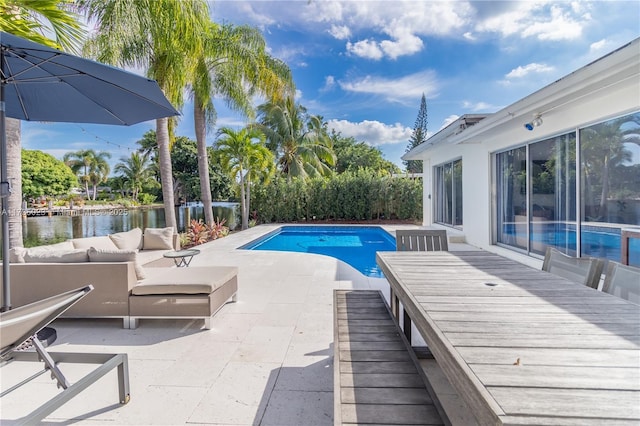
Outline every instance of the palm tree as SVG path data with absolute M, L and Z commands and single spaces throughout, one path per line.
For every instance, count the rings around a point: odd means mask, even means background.
M 304 178 L 320 176 L 325 176 L 331 173 L 331 167 L 335 164 L 336 158 L 332 148 L 332 141 L 328 135 L 325 124 L 320 116 L 311 116 L 307 114 L 306 108 L 294 102 L 293 98 L 289 97 L 283 101 L 275 102 L 268 102 L 259 106 L 258 111 L 260 121 L 258 126 L 265 134 L 267 138 L 267 145 L 278 157 L 278 163 L 280 170 L 290 178 L 294 176 Z
M 1 0 L 0 5 L 0 30 L 35 42 L 75 52 L 84 37 L 84 31 L 77 16 L 57 0 Z M 18 211 L 22 208 L 21 152 L 20 120 L 6 118 L 7 162 L 7 175 L 12 181 L 12 191 L 7 200 L 7 206 L 10 211 Z M 19 214 L 9 215 L 9 247 L 23 247 L 22 224 L 22 218 Z M 54 38 L 48 38 L 44 34 L 53 30 Z
M 112 157 L 109 153 L 103 151 L 97 154 L 93 149 L 65 153 L 63 159 L 64 163 L 71 168 L 74 173 L 78 176 L 79 181 L 83 183 L 87 200 L 91 199 L 89 188 L 90 183 L 93 187 L 93 198 L 95 201 L 98 184 L 105 180 L 109 172 L 109 167 L 106 159 Z
M 626 142 L 640 145 L 640 135 L 637 130 L 640 125 L 640 114 L 633 115 L 611 120 L 583 129 L 580 134 L 581 140 L 582 157 L 585 180 L 586 194 L 592 195 L 590 189 L 600 183 L 600 198 L 596 215 L 592 213 L 591 218 L 607 221 L 607 207 L 609 199 L 610 185 L 610 175 L 612 170 L 630 160 L 632 156 L 631 152 L 625 147 Z
M 216 112 L 213 102 L 214 96 L 219 95 L 225 99 L 228 106 L 248 117 L 252 116 L 251 98 L 256 92 L 273 100 L 279 99 L 289 92 L 293 92 L 294 87 L 290 70 L 283 62 L 270 56 L 267 52 L 265 40 L 258 30 L 249 26 L 220 25 L 211 23 L 205 42 L 204 54 L 199 58 L 191 84 L 194 101 L 194 116 L 195 132 L 198 150 L 198 164 L 201 194 L 205 215 L 205 222 L 211 225 L 214 221 L 212 208 L 207 208 L 212 202 L 206 141 L 206 133 L 209 127 L 215 123 Z
M 227 127 L 223 127 L 218 132 L 218 138 L 216 144 L 216 154 L 224 170 L 228 172 L 234 180 L 238 180 L 240 187 L 242 230 L 247 229 L 250 206 L 250 193 L 251 181 L 255 179 L 268 178 L 273 171 L 274 159 L 272 152 L 264 145 L 265 135 L 256 128 L 247 128 L 237 131 Z
M 116 164 L 114 171 L 122 176 L 127 187 L 131 192 L 132 196 L 135 201 L 138 201 L 138 197 L 143 188 L 154 181 L 153 174 L 148 155 L 133 152 L 130 157 L 123 157 L 120 159 L 121 163 Z
M 82 10 L 86 12 L 88 19 L 97 22 L 98 31 L 87 47 L 100 61 L 123 66 L 144 67 L 147 71 L 147 76 L 156 80 L 170 102 L 178 109 L 183 106 L 183 91 L 203 50 L 203 36 L 207 33 L 210 20 L 207 3 L 203 0 L 163 0 L 147 1 L 141 0 L 123 1 L 101 0 L 86 0 L 79 3 Z M 172 137 L 173 119 L 162 118 L 156 120 L 156 135 L 166 226 L 172 227 L 177 231 L 170 150 L 170 141 Z
M 111 158 L 111 154 L 107 152 L 101 152 L 96 154 L 89 176 L 89 181 L 92 186 L 92 192 L 93 194 L 92 199 L 95 201 L 97 197 L 97 189 L 98 185 L 107 181 L 108 176 L 110 172 L 110 167 L 107 161 L 108 158 Z

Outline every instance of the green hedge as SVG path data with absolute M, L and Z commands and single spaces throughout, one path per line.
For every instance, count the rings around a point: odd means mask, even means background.
M 252 187 L 251 210 L 256 212 L 259 223 L 272 223 L 310 221 L 315 220 L 358 221 L 391 219 L 417 221 L 422 219 L 422 180 L 397 177 L 383 176 L 368 171 L 361 171 L 353 173 L 343 173 L 327 178 L 320 178 L 307 180 L 297 179 L 276 178 L 268 184 Z

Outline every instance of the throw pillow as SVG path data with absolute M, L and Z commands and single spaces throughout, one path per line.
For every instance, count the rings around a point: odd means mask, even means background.
M 25 263 L 83 263 L 88 261 L 87 250 L 83 249 L 76 249 L 78 250 L 64 251 L 40 251 L 42 252 L 27 250 L 24 256 Z
M 172 227 L 168 227 L 166 228 L 146 228 L 144 232 L 143 243 L 143 250 L 169 250 L 173 249 L 173 236 L 174 232 Z
M 108 236 L 100 236 L 96 237 L 78 238 L 71 240 L 75 249 L 84 249 L 86 250 L 92 247 L 100 249 L 114 250 L 119 249 Z
M 130 261 L 134 263 L 134 267 L 137 279 L 141 280 L 146 277 L 144 269 L 137 259 L 137 252 L 134 250 L 122 250 L 118 249 L 114 250 L 102 249 L 92 247 L 88 250 L 89 262 L 128 262 Z
M 136 250 L 142 248 L 142 230 L 139 228 L 134 228 L 129 231 L 121 232 L 109 235 L 109 237 L 118 249 L 131 250 Z
M 15 247 L 10 249 L 10 260 L 9 258 L 10 263 L 25 263 L 24 255 L 25 255 L 28 249 L 27 249 L 23 247 Z

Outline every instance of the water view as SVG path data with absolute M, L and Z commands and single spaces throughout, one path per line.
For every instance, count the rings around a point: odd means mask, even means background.
M 367 276 L 380 278 L 384 276 L 376 261 L 376 252 L 381 251 L 396 251 L 395 238 L 380 227 L 352 226 L 285 226 L 273 232 L 240 248 L 250 250 L 269 250 L 319 254 L 334 257 L 347 263 L 362 273 Z
M 157 228 L 165 226 L 164 208 L 155 208 L 127 209 L 115 207 L 111 209 L 98 211 L 84 210 L 83 215 L 73 216 L 60 215 L 52 216 L 32 216 L 23 220 L 23 235 L 25 246 L 33 246 L 58 242 L 73 238 L 79 238 L 105 235 L 129 230 L 138 227 L 144 229 L 148 227 Z M 176 218 L 180 232 L 184 231 L 187 224 L 192 220 L 204 219 L 204 211 L 202 203 L 188 203 L 176 209 Z M 233 229 L 239 224 L 237 203 L 223 202 L 214 202 L 212 206 L 215 218 L 226 220 L 226 225 Z

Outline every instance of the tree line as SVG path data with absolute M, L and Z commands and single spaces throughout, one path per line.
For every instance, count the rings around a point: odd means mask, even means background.
M 211 22 L 208 2 L 201 0 L 164 0 L 146 1 L 80 0 L 73 2 L 46 0 L 35 2 L 7 0 L 0 5 L 0 29 L 19 36 L 76 53 L 114 66 L 142 68 L 150 79 L 154 79 L 176 109 L 181 110 L 185 103 L 185 95 L 192 98 L 195 141 L 187 141 L 174 134 L 175 118 L 157 119 L 153 137 L 145 135 L 142 140 L 145 146 L 120 161 L 114 169 L 114 186 L 134 199 L 155 196 L 163 201 L 167 226 L 176 227 L 175 213 L 176 197 L 182 191 L 191 195 L 195 191 L 204 205 L 211 205 L 213 194 L 236 193 L 242 204 L 243 229 L 247 226 L 252 188 L 279 175 L 291 178 L 312 179 L 359 168 L 372 167 L 394 173 L 399 171 L 394 165 L 383 160 L 379 151 L 338 134 L 329 133 L 322 117 L 311 114 L 294 100 L 295 86 L 291 72 L 287 64 L 269 54 L 264 38 L 258 29 L 244 25 Z M 106 152 L 71 152 L 63 159 L 79 178 L 86 197 L 97 198 L 97 188 L 109 173 Z M 244 129 L 219 128 L 213 146 L 207 146 L 207 133 L 213 130 L 217 119 L 214 101 L 224 103 L 247 118 L 248 125 Z M 19 181 L 21 175 L 19 122 L 8 120 L 8 173 Z M 8 204 L 15 206 L 22 202 L 23 194 L 16 190 Z M 14 219 L 10 225 L 12 235 L 21 235 L 20 222 Z M 214 223 L 213 212 L 205 208 L 205 223 Z M 92 22 L 93 30 L 89 36 L 80 22 Z M 54 30 L 52 39 L 41 36 L 46 28 Z M 263 105 L 254 108 L 253 101 L 257 97 L 264 99 Z M 197 162 L 197 180 L 192 168 L 194 157 Z M 19 240 L 12 238 L 11 245 L 21 245 Z

